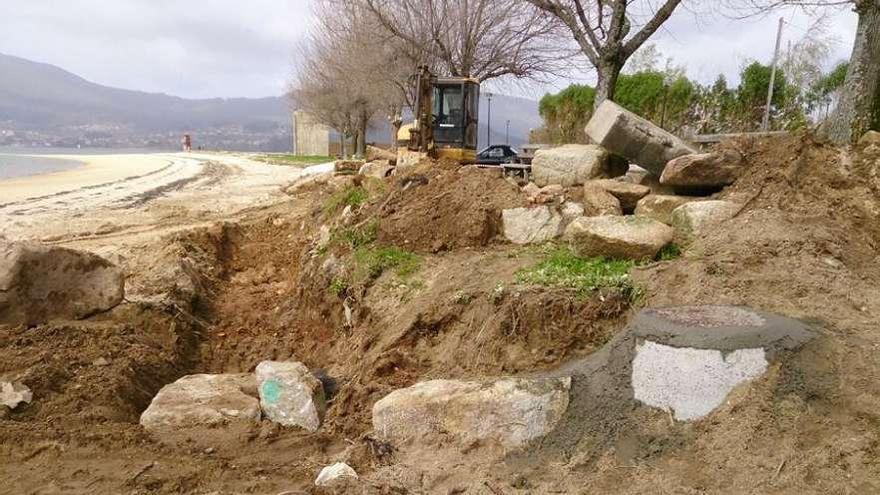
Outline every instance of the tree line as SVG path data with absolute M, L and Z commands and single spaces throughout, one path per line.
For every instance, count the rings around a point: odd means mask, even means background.
M 851 61 L 826 77 L 824 84 L 830 89 L 824 94 L 814 72 L 793 65 L 783 70 L 772 106 L 776 128 L 791 128 L 817 122 L 823 104 L 826 115 L 822 131 L 838 142 L 849 142 L 880 123 L 880 0 L 314 0 L 316 24 L 296 54 L 297 65 L 290 93 L 295 106 L 308 111 L 351 141 L 357 154 L 365 151 L 367 128 L 378 119 L 388 119 L 395 134 L 413 101 L 411 74 L 425 64 L 437 75 L 468 77 L 484 82 L 496 79 L 538 81 L 589 71 L 596 74 L 596 87 L 574 87 L 545 99 L 544 112 L 559 133 L 571 132 L 566 127 L 606 99 L 615 100 L 680 133 L 686 122 L 697 123 L 695 131 L 750 130 L 753 114 L 763 108 L 759 95 L 768 68 L 756 63 L 743 70 L 743 82 L 731 89 L 723 79 L 707 87 L 691 81 L 679 70 L 646 67 L 630 73 L 624 70 L 643 54 L 646 43 L 681 6 L 704 4 L 749 16 L 792 4 L 816 11 L 847 6 L 860 16 Z

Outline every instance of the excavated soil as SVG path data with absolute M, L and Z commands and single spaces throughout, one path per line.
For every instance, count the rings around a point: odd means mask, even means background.
M 880 367 L 877 360 L 880 269 L 875 262 L 880 241 L 879 149 L 857 150 L 850 155 L 807 136 L 729 143 L 747 156 L 742 178 L 717 196 L 744 204 L 740 213 L 690 245 L 679 259 L 638 267 L 633 275 L 645 290 L 644 305 L 717 304 L 745 305 L 801 319 L 813 325 L 820 337 L 776 365 L 764 377 L 737 390 L 726 404 L 704 421 L 672 424 L 667 413 L 588 396 L 579 363 L 613 339 L 631 315 L 630 303 L 614 292 L 582 297 L 565 290 L 520 286 L 515 272 L 537 261 L 538 251 L 497 242 L 500 209 L 525 204 L 518 188 L 489 171 L 420 166 L 412 173 L 384 180 L 385 186 L 349 216 L 325 211 L 328 196 L 349 182 L 331 181 L 296 190 L 289 202 L 251 212 L 236 222 L 197 229 L 115 251 L 128 276 L 126 304 L 86 322 L 59 322 L 33 328 L 0 328 L 0 379 L 20 379 L 34 390 L 34 403 L 13 412 L 0 411 L 0 493 L 324 493 L 311 485 L 321 466 L 344 459 L 360 473 L 363 482 L 346 493 L 871 493 L 880 491 Z M 557 432 L 520 453 L 501 460 L 476 450 L 400 452 L 371 438 L 369 409 L 387 392 L 426 379 L 558 373 L 560 366 L 577 374 L 571 407 Z M 330 405 L 323 428 L 314 435 L 264 421 L 243 434 L 210 433 L 216 449 L 165 445 L 146 435 L 136 420 L 160 387 L 184 375 L 201 372 L 246 372 L 265 359 L 297 359 L 316 371 L 328 392 Z M 338 243 L 322 246 L 321 224 L 333 231 L 377 222 L 376 247 L 398 247 L 420 254 L 419 269 L 405 277 L 391 270 L 339 290 L 334 281 L 355 269 L 355 248 Z

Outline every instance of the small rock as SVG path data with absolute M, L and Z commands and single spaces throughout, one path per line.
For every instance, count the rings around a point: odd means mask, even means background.
M 601 177 L 611 177 L 609 154 L 603 147 L 592 145 L 567 145 L 556 148 L 537 150 L 532 163 L 532 176 L 535 183 L 539 186 L 546 186 L 552 184 L 556 184 L 566 187 L 582 184 L 588 180 Z
M 590 181 L 584 185 L 583 195 L 584 209 L 585 216 L 623 215 L 623 210 L 619 200 L 604 189 Z
M 110 361 L 103 357 L 100 357 L 96 359 L 91 363 L 95 366 L 99 366 L 101 367 L 110 365 Z
M 740 209 L 739 205 L 730 201 L 718 200 L 708 200 L 688 203 L 677 208 L 673 211 L 671 224 L 675 231 L 675 242 L 683 246 L 691 243 L 695 239 L 702 236 L 711 228 L 733 217 Z
M 319 229 L 318 236 L 315 242 L 315 247 L 318 249 L 322 249 L 328 246 L 331 240 L 331 228 L 327 225 L 322 225 Z
M 507 209 L 502 211 L 502 220 L 505 238 L 516 244 L 524 244 L 545 242 L 554 238 L 559 235 L 562 223 L 562 216 L 558 214 L 549 206 L 538 206 L 540 207 Z
M 335 174 L 340 175 L 349 175 L 356 174 L 364 164 L 364 162 L 360 160 L 337 160 L 334 165 L 334 170 Z
M 546 204 L 555 202 L 564 196 L 565 190 L 561 185 L 556 184 L 553 184 L 540 188 L 534 196 L 529 198 L 532 203 L 539 204 Z
M 310 431 L 315 431 L 320 427 L 326 407 L 323 387 L 320 381 L 310 373 L 307 367 L 301 363 L 291 362 L 263 361 L 257 366 L 255 372 L 257 380 L 261 406 L 267 418 L 284 426 L 298 426 Z
M 625 212 L 630 212 L 634 211 L 639 200 L 651 193 L 651 189 L 647 186 L 635 184 L 617 180 L 606 180 L 600 180 L 590 181 L 590 183 L 600 187 L 619 200 L 621 208 Z
M 668 225 L 672 224 L 672 212 L 678 207 L 688 203 L 700 200 L 700 198 L 685 196 L 652 194 L 641 199 L 638 203 L 635 210 L 635 215 L 649 217 Z
M 19 404 L 24 403 L 28 404 L 33 400 L 33 395 L 31 389 L 20 382 L 0 382 L 0 403 L 10 409 L 15 409 Z
M 571 377 L 559 378 L 507 378 L 487 383 L 450 380 L 435 380 L 418 383 L 410 387 L 392 392 L 374 405 L 372 414 L 374 430 L 381 440 L 399 444 L 410 441 L 418 443 L 454 440 L 460 446 L 468 446 L 485 441 L 496 442 L 507 450 L 516 449 L 552 431 L 562 418 L 568 406 Z
M 210 447 L 203 450 L 204 454 L 211 454 L 216 450 L 212 447 Z
M 371 177 L 379 179 L 383 179 L 391 175 L 394 169 L 394 167 L 390 164 L 388 160 L 375 160 L 370 162 L 369 162 L 360 167 L 358 174 L 367 177 Z
M 660 178 L 661 184 L 673 187 L 677 192 L 696 193 L 711 193 L 735 182 L 743 166 L 743 157 L 741 153 L 731 149 L 726 149 L 721 151 L 708 153 L 687 155 L 673 159 L 667 164 Z
M 358 476 L 355 470 L 345 463 L 341 462 L 338 462 L 332 465 L 324 467 L 320 472 L 315 481 L 315 485 L 321 487 L 330 486 L 336 482 L 346 478 L 351 479 L 358 479 Z
M 674 233 L 672 228 L 653 219 L 642 217 L 599 216 L 601 217 L 582 217 L 572 222 L 566 230 L 565 235 L 578 255 L 586 257 L 596 257 L 601 256 L 609 258 L 638 260 L 654 258 L 661 249 L 672 241 Z

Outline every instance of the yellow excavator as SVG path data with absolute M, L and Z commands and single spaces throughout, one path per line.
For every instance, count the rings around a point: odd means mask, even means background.
M 480 85 L 476 79 L 455 77 L 439 78 L 433 75 L 426 66 L 421 66 L 415 77 L 416 89 L 415 122 L 402 126 L 398 134 L 398 165 L 415 161 L 424 156 L 437 159 L 451 159 L 463 164 L 473 164 L 476 158 Z

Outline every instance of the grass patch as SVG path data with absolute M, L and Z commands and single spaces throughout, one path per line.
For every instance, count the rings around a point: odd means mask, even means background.
M 517 274 L 517 281 L 524 284 L 571 288 L 576 290 L 579 294 L 584 295 L 606 288 L 618 289 L 628 294 L 631 298 L 635 298 L 638 292 L 631 279 L 629 273 L 636 263 L 629 260 L 615 260 L 603 258 L 583 258 L 576 256 L 569 248 L 556 248 L 551 251 L 535 266 L 521 270 Z
M 348 283 L 344 279 L 340 278 L 334 278 L 331 282 L 328 289 L 333 295 L 338 296 L 345 292 L 348 288 Z
M 297 166 L 301 167 L 332 162 L 336 159 L 329 156 L 321 156 L 317 155 L 309 156 L 299 156 L 291 154 L 265 154 L 254 157 L 255 160 L 275 165 L 292 166 Z
M 364 279 L 375 279 L 387 270 L 394 270 L 395 274 L 402 278 L 406 278 L 418 271 L 422 259 L 415 254 L 395 247 L 386 247 L 382 248 L 362 248 L 357 250 L 354 255 L 354 259 L 357 266 L 357 273 Z
M 377 221 L 372 221 L 367 224 L 338 230 L 332 235 L 330 244 L 345 244 L 352 249 L 358 249 L 374 242 L 377 238 L 379 225 Z
M 669 261 L 674 260 L 680 257 L 682 253 L 681 249 L 678 245 L 674 244 L 669 244 L 664 246 L 658 254 L 656 259 L 659 261 Z
M 351 186 L 336 192 L 329 197 L 323 205 L 323 209 L 326 214 L 332 214 L 348 206 L 355 207 L 364 203 L 369 199 L 370 195 L 368 191 L 362 187 L 358 186 Z

